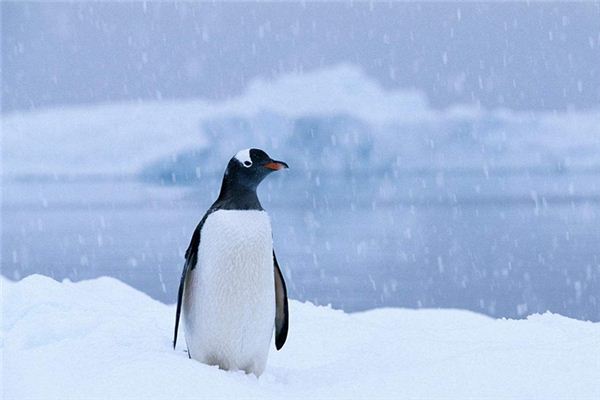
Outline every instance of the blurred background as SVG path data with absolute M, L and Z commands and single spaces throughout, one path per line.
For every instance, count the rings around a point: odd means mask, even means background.
M 240 148 L 259 147 L 290 164 L 291 169 L 267 179 L 260 189 L 261 200 L 273 219 L 275 247 L 292 297 L 352 312 L 379 307 L 462 308 L 498 317 L 518 318 L 547 310 L 580 319 L 600 320 L 600 2 L 566 3 L 336 3 L 2 2 L 2 163 L 1 274 L 15 281 L 35 272 L 70 281 L 111 275 L 166 303 L 174 303 L 184 254 L 195 226 L 215 198 L 225 164 Z

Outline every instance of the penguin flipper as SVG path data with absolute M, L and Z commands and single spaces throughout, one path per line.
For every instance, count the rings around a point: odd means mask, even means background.
M 179 285 L 174 331 L 173 344 L 173 348 L 175 349 L 177 340 L 180 317 L 182 306 L 185 285 L 188 273 L 196 267 L 198 256 L 198 252 L 200 241 L 200 233 L 203 225 L 207 217 L 210 213 L 210 209 L 202 219 L 195 229 L 188 247 L 185 254 L 185 261 Z
M 275 339 L 276 349 L 280 350 L 286 342 L 288 332 L 289 322 L 288 302 L 286 285 L 281 272 L 274 252 L 273 252 L 275 287 L 276 315 L 275 313 Z
M 178 335 L 178 329 L 181 311 L 185 282 L 187 276 L 188 268 L 189 263 L 186 260 L 182 273 L 179 286 L 178 293 L 178 299 L 177 303 L 175 323 L 174 328 L 173 345 L 173 349 L 175 349 Z

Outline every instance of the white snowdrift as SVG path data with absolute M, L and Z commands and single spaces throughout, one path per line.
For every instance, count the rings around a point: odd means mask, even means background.
M 160 303 L 114 279 L 103 278 L 75 283 L 54 281 L 38 274 L 14 283 L 2 279 L 2 394 L 5 399 L 126 399 L 301 398 L 437 398 L 600 399 L 600 324 L 572 320 L 555 314 L 534 315 L 525 320 L 495 320 L 466 311 L 382 309 L 353 314 L 291 301 L 291 329 L 287 344 L 281 352 L 272 351 L 266 372 L 260 379 L 238 372 L 225 372 L 188 359 L 182 348 L 172 351 L 171 336 L 174 308 Z

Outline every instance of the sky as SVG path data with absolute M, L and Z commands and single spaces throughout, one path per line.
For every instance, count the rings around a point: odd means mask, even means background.
M 219 3 L 73 2 L 69 3 L 2 2 L 2 112 L 69 105 L 119 101 L 194 98 L 220 100 L 238 96 L 256 76 L 270 79 L 287 72 L 302 72 L 343 63 L 355 64 L 387 89 L 417 89 L 425 93 L 432 107 L 445 108 L 458 103 L 475 103 L 487 108 L 507 108 L 515 110 L 585 110 L 600 105 L 600 2 L 564 3 L 336 3 Z

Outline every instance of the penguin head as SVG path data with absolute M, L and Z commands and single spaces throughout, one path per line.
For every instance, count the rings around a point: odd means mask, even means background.
M 263 150 L 253 148 L 239 151 L 229 162 L 225 174 L 228 179 L 237 185 L 250 189 L 255 189 L 266 176 L 275 171 L 283 169 L 289 168 L 285 162 L 274 160 Z

